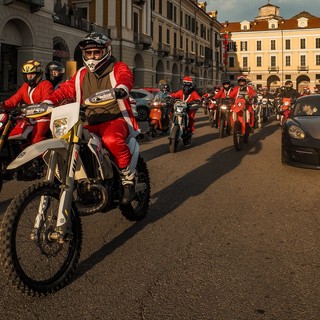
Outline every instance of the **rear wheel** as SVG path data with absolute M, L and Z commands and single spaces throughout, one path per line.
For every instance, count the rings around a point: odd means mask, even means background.
M 179 139 L 179 131 L 180 131 L 178 126 L 174 126 L 171 131 L 169 139 L 169 152 L 171 153 L 175 153 L 177 150 Z
M 242 126 L 239 120 L 234 123 L 234 128 L 233 137 L 235 149 L 238 151 L 242 150 L 243 146 L 243 140 L 242 131 L 241 133 Z
M 70 213 L 72 222 L 69 235 L 59 241 L 51 237 L 57 222 L 57 214 L 59 205 L 60 191 L 59 185 L 48 182 L 39 182 L 30 186 L 12 201 L 6 212 L 1 226 L 0 241 L 0 245 L 1 249 L 0 253 L 1 263 L 5 274 L 11 283 L 19 290 L 29 295 L 36 296 L 44 295 L 55 292 L 65 286 L 74 273 L 79 260 L 82 242 L 82 228 L 80 219 L 73 205 Z M 38 230 L 34 230 L 34 225 L 39 208 L 41 202 L 45 209 L 44 216 L 40 222 L 40 226 Z
M 145 163 L 144 159 L 140 156 L 138 160 L 137 167 L 136 166 L 137 174 L 137 179 L 135 189 L 136 187 L 136 194 L 134 198 L 130 204 L 120 205 L 120 209 L 123 216 L 127 219 L 131 221 L 138 221 L 144 218 L 148 212 L 149 207 L 150 195 L 150 181 L 149 174 L 146 163 Z

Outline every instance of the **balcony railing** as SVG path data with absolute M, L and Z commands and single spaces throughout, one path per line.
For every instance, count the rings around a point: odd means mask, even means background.
M 39 11 L 43 6 L 44 8 L 44 0 L 15 0 L 18 2 L 22 3 L 29 4 L 30 8 L 30 12 L 35 12 Z M 11 2 L 13 2 L 12 0 Z
M 250 73 L 251 69 L 250 67 L 243 67 L 239 69 L 241 70 L 239 71 L 246 73 Z
M 82 18 L 77 18 L 77 17 L 60 14 L 57 14 L 53 15 L 53 21 L 56 23 L 60 24 L 88 32 L 96 31 L 104 34 L 110 38 L 111 34 L 110 29 L 97 25 L 89 21 Z
M 180 60 L 183 58 L 184 54 L 184 53 L 183 49 L 178 48 L 174 48 L 173 53 L 174 58 Z
M 309 71 L 309 67 L 307 66 L 298 66 L 297 69 L 299 72 L 303 71 L 304 72 L 308 72 Z
M 269 66 L 268 69 L 269 73 L 272 72 L 279 72 L 279 67 L 277 66 Z
M 196 56 L 194 52 L 187 52 L 185 56 L 186 58 L 186 62 L 189 63 L 195 62 L 195 60 Z
M 158 52 L 163 54 L 166 55 L 170 54 L 171 50 L 171 49 L 170 45 L 165 43 L 159 42 L 158 45 Z
M 196 60 L 194 61 L 196 61 L 196 65 L 199 66 L 203 66 L 204 64 L 205 59 L 204 56 L 196 56 Z

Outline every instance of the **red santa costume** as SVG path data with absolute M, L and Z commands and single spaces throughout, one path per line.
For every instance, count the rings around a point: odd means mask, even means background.
M 254 112 L 252 106 L 252 100 L 256 93 L 256 91 L 250 86 L 246 85 L 243 87 L 238 86 L 240 85 L 236 85 L 232 90 L 229 95 L 229 97 L 235 99 L 241 94 L 248 97 L 248 100 L 249 104 L 247 109 L 250 113 L 250 119 L 249 124 L 252 129 L 254 126 Z
M 53 91 L 53 85 L 47 80 L 40 80 L 35 86 L 31 87 L 25 82 L 13 96 L 8 99 L 4 101 L 4 106 L 5 110 L 7 110 L 16 107 L 19 103 L 32 104 L 40 103 L 47 98 Z M 44 140 L 49 129 L 50 125 L 50 117 L 41 117 L 37 118 L 34 124 L 31 136 L 31 144 Z M 17 123 L 17 124 L 10 134 L 12 136 L 21 134 L 26 126 L 29 125 L 29 121 L 25 119 Z
M 125 141 L 129 135 L 137 136 L 139 133 L 139 128 L 131 109 L 129 99 L 118 99 L 117 103 L 122 116 L 96 124 L 91 124 L 87 125 L 88 130 L 100 136 L 105 146 L 110 152 L 113 157 L 116 164 L 119 168 L 125 168 L 130 164 L 131 158 L 130 151 Z M 115 88 L 122 88 L 129 92 L 133 87 L 133 76 L 128 66 L 122 62 L 115 62 L 110 65 L 110 71 L 103 76 L 108 78 L 107 82 L 108 86 L 103 85 L 99 88 L 99 84 L 91 84 L 87 77 L 92 73 L 88 71 L 86 67 L 79 69 L 75 75 L 70 80 L 63 83 L 53 93 L 46 102 L 50 102 L 55 104 L 65 99 L 70 99 L 75 97 L 77 102 L 84 103 L 84 100 L 87 98 L 91 88 L 95 90 L 91 94 L 104 89 Z M 83 95 L 84 91 L 87 92 L 86 96 Z M 84 88 L 84 86 L 89 87 L 89 89 Z
M 170 96 L 175 99 L 179 99 L 185 102 L 201 101 L 201 96 L 196 92 L 194 87 L 192 78 L 187 76 L 186 75 L 183 79 L 183 89 L 180 90 L 174 93 L 171 93 Z M 194 121 L 196 110 L 188 110 L 189 122 L 188 126 L 188 130 L 193 133 L 195 131 L 194 122 Z

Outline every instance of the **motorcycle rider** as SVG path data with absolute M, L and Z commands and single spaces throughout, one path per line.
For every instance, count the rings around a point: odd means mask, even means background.
M 29 60 L 22 65 L 21 71 L 23 75 L 24 83 L 17 91 L 17 92 L 8 99 L 0 103 L 0 107 L 6 110 L 16 107 L 19 103 L 28 104 L 33 104 L 40 103 L 44 100 L 47 99 L 54 89 L 51 83 L 43 77 L 44 73 L 44 69 L 40 62 L 36 60 Z M 50 128 L 50 117 L 47 116 L 36 118 L 31 135 L 31 143 L 33 144 L 46 139 L 46 136 Z M 16 124 L 12 131 L 12 134 L 16 133 L 17 135 L 21 134 L 28 123 L 25 121 L 21 121 Z
M 168 97 L 170 97 L 170 85 L 164 80 L 160 80 L 159 82 L 159 86 L 160 92 L 156 94 L 153 100 L 154 101 L 159 101 L 163 100 Z
M 222 82 L 222 86 L 219 91 L 215 94 L 213 98 L 216 99 L 226 98 L 229 97 L 230 92 L 232 91 L 231 84 L 229 79 L 223 79 Z
M 57 89 L 64 80 L 63 79 L 65 73 L 65 69 L 63 64 L 61 62 L 57 61 L 50 61 L 46 66 L 45 73 L 46 79 L 50 81 L 55 89 Z
M 201 102 L 201 97 L 195 89 L 195 85 L 191 76 L 186 76 L 183 78 L 182 85 L 182 89 L 174 93 L 171 93 L 170 96 L 175 99 L 179 99 L 185 102 L 195 102 L 200 104 Z M 194 122 L 196 110 L 194 110 L 189 108 L 188 111 L 189 120 L 188 127 L 188 131 L 191 137 L 195 130 L 194 123 Z
M 127 64 L 116 60 L 111 51 L 111 40 L 105 35 L 99 32 L 92 32 L 84 37 L 79 43 L 82 54 L 83 61 L 85 66 L 79 69 L 71 79 L 61 84 L 59 88 L 52 93 L 45 103 L 51 103 L 56 104 L 65 99 L 76 98 L 76 101 L 83 103 L 89 97 L 97 92 L 105 89 L 114 88 L 116 99 L 112 104 L 108 104 L 108 108 L 98 107 L 90 107 L 86 110 L 88 123 L 85 127 L 90 131 L 100 136 L 105 147 L 109 150 L 114 161 L 119 169 L 123 187 L 123 195 L 121 201 L 122 204 L 127 204 L 131 202 L 135 194 L 134 186 L 135 172 L 130 170 L 131 154 L 126 142 L 129 135 L 136 136 L 140 133 L 138 125 L 134 117 L 130 106 L 129 93 L 133 86 L 133 75 Z
M 300 95 L 298 91 L 293 88 L 293 82 L 291 80 L 287 80 L 285 83 L 285 90 L 280 93 L 278 97 L 281 98 L 291 98 L 292 102 L 294 102 Z
M 240 75 L 237 79 L 237 81 L 238 85 L 233 88 L 233 89 L 229 94 L 230 98 L 236 99 L 239 95 L 243 96 L 247 103 L 247 110 L 248 110 L 250 114 L 249 125 L 251 129 L 251 131 L 253 131 L 254 123 L 254 112 L 252 106 L 252 100 L 256 94 L 256 91 L 251 87 L 253 86 L 248 86 L 248 82 L 246 77 L 244 75 Z

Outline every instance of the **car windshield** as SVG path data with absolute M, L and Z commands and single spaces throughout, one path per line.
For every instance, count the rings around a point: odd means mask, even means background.
M 315 103 L 315 101 L 298 101 L 295 106 L 294 111 L 294 116 L 320 116 L 320 105 Z

